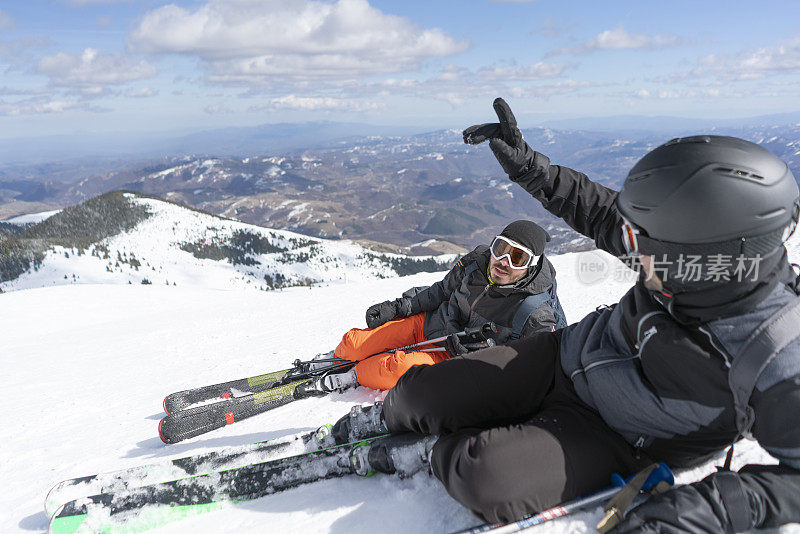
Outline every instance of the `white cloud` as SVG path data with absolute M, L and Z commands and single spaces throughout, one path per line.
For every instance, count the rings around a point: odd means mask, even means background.
M 42 58 L 35 72 L 49 76 L 52 85 L 70 87 L 101 87 L 109 85 L 123 84 L 131 81 L 153 77 L 158 73 L 154 67 L 143 60 L 137 60 L 126 55 L 117 53 L 104 53 L 87 47 L 81 54 L 74 55 L 62 53 Z
M 549 52 L 548 56 L 568 54 L 586 54 L 601 50 L 625 50 L 642 49 L 649 50 L 679 46 L 683 41 L 678 36 L 670 35 L 649 35 L 644 33 L 634 34 L 629 33 L 623 26 L 613 30 L 606 30 L 585 42 L 574 47 L 568 47 Z
M 688 89 L 684 90 L 668 89 L 651 90 L 645 89 L 640 89 L 624 95 L 625 96 L 643 100 L 672 100 L 685 99 L 689 100 L 694 99 L 710 99 L 736 97 L 741 97 L 745 95 L 733 93 L 723 93 L 720 89 L 714 88 L 702 88 L 698 89 Z
M 553 63 L 539 62 L 534 64 L 520 67 L 513 66 L 507 67 L 486 67 L 478 70 L 476 75 L 485 80 L 504 81 L 531 81 L 559 77 L 568 66 L 563 63 Z
M 122 3 L 134 1 L 135 0 L 67 0 L 70 5 L 81 7 L 87 5 L 110 4 Z
M 138 89 L 130 91 L 128 94 L 129 97 L 140 98 L 147 98 L 156 96 L 160 93 L 149 86 L 144 88 Z
M 454 109 L 464 105 L 468 99 L 470 95 L 464 93 L 450 92 L 439 92 L 431 95 L 432 98 L 436 100 L 442 100 L 448 103 Z
M 42 88 L 30 89 L 26 89 L 12 88 L 8 86 L 2 86 L 0 89 L 0 96 L 39 96 L 53 93 L 51 89 Z
M 560 37 L 564 35 L 575 27 L 575 24 L 568 20 L 564 19 L 556 19 L 549 17 L 538 19 L 537 23 L 537 27 L 531 31 L 532 35 L 540 34 L 550 38 Z
M 372 103 L 375 98 L 407 96 L 427 101 L 437 100 L 447 102 L 452 108 L 457 108 L 477 99 L 493 98 L 500 94 L 511 94 L 533 98 L 545 98 L 573 92 L 594 86 L 590 83 L 566 80 L 556 82 L 552 79 L 559 77 L 568 65 L 545 63 L 537 63 L 530 65 L 507 65 L 486 67 L 476 71 L 452 64 L 444 65 L 438 74 L 428 78 L 404 77 L 395 77 L 371 81 L 362 81 L 358 79 L 299 81 L 282 85 L 281 89 L 291 96 L 272 101 L 266 108 L 279 109 L 370 111 L 384 106 Z M 266 88 L 252 85 L 239 97 L 250 98 L 273 93 L 274 87 Z M 548 80 L 547 84 L 536 83 Z
M 12 17 L 2 10 L 0 10 L 0 30 L 7 29 L 13 27 L 15 23 Z
M 41 114 L 60 113 L 72 109 L 81 108 L 85 107 L 83 103 L 76 101 L 54 100 L 35 98 L 25 100 L 12 103 L 0 101 L 0 116 L 38 115 Z
M 49 39 L 29 37 L 27 38 L 18 39 L 7 41 L 0 41 L 0 57 L 13 63 L 22 64 L 26 63 L 30 59 L 26 51 L 31 48 L 38 47 L 43 47 L 49 44 Z
M 682 72 L 677 72 L 664 77 L 655 78 L 653 82 L 664 83 L 675 83 L 706 78 L 714 79 L 719 83 L 728 83 L 732 81 L 744 81 L 764 78 L 771 76 L 789 73 L 800 73 L 800 35 L 771 47 L 763 47 L 734 54 L 709 54 L 698 59 L 696 65 L 690 70 Z
M 222 105 L 218 105 L 214 104 L 215 105 L 209 105 L 203 110 L 208 114 L 226 114 L 233 113 L 233 110 L 227 107 Z
M 353 111 L 357 112 L 375 110 L 382 108 L 382 105 L 358 100 L 350 100 L 342 98 L 326 97 L 299 97 L 295 95 L 288 95 L 283 97 L 273 98 L 270 102 L 271 109 L 284 109 L 304 111 Z
M 82 86 L 73 88 L 66 93 L 71 94 L 77 94 L 86 99 L 95 99 L 115 95 L 119 93 L 105 86 L 89 85 L 91 86 Z
M 753 79 L 762 78 L 768 75 L 790 72 L 800 72 L 800 36 L 799 36 L 773 47 L 766 47 L 744 52 L 727 61 L 715 61 L 714 57 L 705 57 L 702 66 L 713 71 L 721 77 L 728 77 L 736 79 Z
M 207 62 L 212 71 L 211 81 L 244 84 L 260 79 L 287 77 L 302 79 L 366 76 L 416 69 L 423 60 L 460 53 L 468 47 L 467 42 L 457 42 L 439 29 L 419 29 L 406 18 L 386 14 L 370 6 L 367 0 L 211 0 L 193 11 L 171 4 L 148 12 L 129 36 L 128 43 L 134 50 L 150 53 L 174 53 L 196 56 Z
M 508 91 L 509 95 L 516 98 L 535 99 L 547 99 L 554 96 L 562 95 L 576 92 L 580 90 L 595 87 L 599 85 L 584 81 L 566 80 L 554 83 L 541 85 L 532 85 L 521 87 L 511 87 Z

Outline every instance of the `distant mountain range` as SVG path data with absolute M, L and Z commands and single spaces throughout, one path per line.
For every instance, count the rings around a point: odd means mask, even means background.
M 249 288 L 267 290 L 329 282 L 342 283 L 358 279 L 372 279 L 446 270 L 457 256 L 416 257 L 378 252 L 347 240 L 334 241 L 317 239 L 291 232 L 268 229 L 226 219 L 159 199 L 129 192 L 115 192 L 105 194 L 64 210 L 38 223 L 25 225 L 0 224 L 0 290 L 4 291 L 78 283 L 99 283 L 191 285 L 222 289 Z
M 31 138 L 16 138 L 0 139 L 0 169 L 15 166 L 52 166 L 54 162 L 65 162 L 66 166 L 79 165 L 87 161 L 103 162 L 135 159 L 139 160 L 169 157 L 187 154 L 212 154 L 219 157 L 271 153 L 325 146 L 332 142 L 367 136 L 382 136 L 411 135 L 420 131 L 419 127 L 390 126 L 324 121 L 301 123 L 279 123 L 254 126 L 221 128 L 192 131 L 155 132 L 151 133 L 136 132 L 82 133 Z
M 550 252 L 561 252 L 591 247 L 590 243 L 554 218 L 518 186 L 508 181 L 486 145 L 470 146 L 463 144 L 460 130 L 445 130 L 412 136 L 373 136 L 327 143 L 324 147 L 274 153 L 254 152 L 233 158 L 208 155 L 167 158 L 141 166 L 129 165 L 115 169 L 101 168 L 94 174 L 85 166 L 72 179 L 62 181 L 42 179 L 54 170 L 45 166 L 37 176 L 15 174 L 13 170 L 0 171 L 0 220 L 28 212 L 45 211 L 72 205 L 109 191 L 128 190 L 172 200 L 216 214 L 265 227 L 283 229 L 317 237 L 369 240 L 407 248 L 404 252 L 423 254 L 457 251 L 442 242 L 448 242 L 467 249 L 489 241 L 506 223 L 522 217 L 537 221 L 551 232 Z M 529 144 L 550 157 L 552 162 L 581 170 L 600 183 L 617 189 L 632 165 L 649 150 L 666 140 L 663 135 L 649 134 L 626 136 L 609 132 L 536 128 L 523 131 Z M 744 137 L 764 145 L 789 163 L 796 176 L 800 178 L 800 126 L 717 129 L 714 133 Z M 264 132 L 265 139 L 275 132 Z
M 251 155 L 278 154 L 288 151 L 325 147 L 335 142 L 349 142 L 358 137 L 379 136 L 409 136 L 436 129 L 436 122 L 432 120 L 426 124 L 406 126 L 324 121 L 297 123 L 279 123 L 211 128 L 186 127 L 170 131 L 75 132 L 65 135 L 0 138 L 0 169 L 28 166 L 73 167 L 89 162 L 95 165 L 119 165 L 131 160 L 141 161 L 192 154 L 212 155 L 216 157 L 235 157 Z M 800 124 L 800 111 L 742 118 L 715 118 L 621 115 L 598 117 L 557 117 L 544 113 L 519 115 L 520 124 L 532 128 L 537 126 L 555 129 L 605 132 L 628 138 L 651 136 L 662 138 L 735 129 L 780 127 Z M 472 122 L 439 124 L 439 128 L 457 127 L 464 128 Z M 487 117 L 475 117 L 475 122 L 491 119 Z

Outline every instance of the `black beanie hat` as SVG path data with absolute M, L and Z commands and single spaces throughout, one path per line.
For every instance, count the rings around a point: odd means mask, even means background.
M 545 245 L 551 239 L 548 233 L 538 225 L 531 221 L 525 220 L 518 220 L 509 224 L 499 235 L 506 237 L 533 251 L 536 256 L 541 255 L 544 251 Z

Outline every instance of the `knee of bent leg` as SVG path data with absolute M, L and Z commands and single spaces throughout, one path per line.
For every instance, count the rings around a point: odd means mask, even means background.
M 334 352 L 337 357 L 343 358 L 349 356 L 355 352 L 356 348 L 359 344 L 365 330 L 353 328 L 345 333 L 336 348 Z
M 518 519 L 513 508 L 514 495 L 510 491 L 514 477 L 509 468 L 513 468 L 496 447 L 488 446 L 485 439 L 486 434 L 482 433 L 464 438 L 458 439 L 458 435 L 445 436 L 439 440 L 434 448 L 432 460 L 434 473 L 443 483 L 450 494 L 462 504 L 486 520 L 494 522 Z

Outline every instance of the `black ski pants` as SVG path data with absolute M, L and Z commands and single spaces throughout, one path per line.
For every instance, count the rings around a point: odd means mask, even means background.
M 389 431 L 441 435 L 432 451 L 432 468 L 451 496 L 488 522 L 508 522 L 606 487 L 613 472 L 627 476 L 652 463 L 607 426 L 596 412 L 578 398 L 569 379 L 559 365 L 560 332 L 545 332 L 501 346 L 489 348 L 431 366 L 415 366 L 405 373 L 384 401 L 384 416 Z

